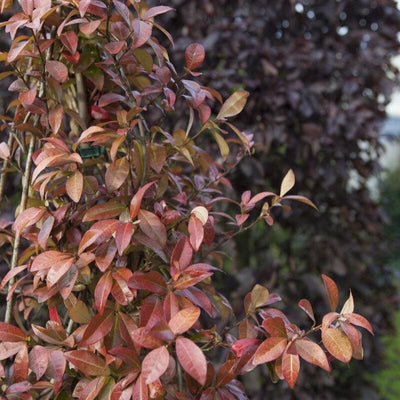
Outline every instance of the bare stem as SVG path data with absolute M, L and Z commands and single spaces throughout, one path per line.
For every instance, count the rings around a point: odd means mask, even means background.
M 26 208 L 30 179 L 30 172 L 32 164 L 32 158 L 35 146 L 35 136 L 31 134 L 31 140 L 29 146 L 23 179 L 22 180 L 22 191 L 20 207 L 20 212 L 24 211 Z M 18 258 L 19 254 L 20 242 L 21 237 L 20 232 L 17 232 L 14 239 L 13 250 L 10 268 L 11 270 L 17 266 Z M 13 302 L 13 296 L 11 296 L 7 302 L 6 309 L 5 318 L 5 322 L 10 324 Z M 12 278 L 8 284 L 8 288 L 10 289 L 14 283 L 15 279 L 16 278 Z
M 79 71 L 75 75 L 76 81 L 77 97 L 79 114 L 83 120 L 86 126 L 87 127 L 89 120 L 88 107 L 86 93 L 84 80 L 82 75 Z

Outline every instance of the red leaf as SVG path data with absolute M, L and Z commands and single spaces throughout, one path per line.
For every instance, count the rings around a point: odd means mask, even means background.
M 115 243 L 116 242 L 112 239 L 111 241 L 103 243 L 96 251 L 95 256 L 95 261 L 98 268 L 103 272 L 108 268 L 113 260 L 117 250 Z
M 299 356 L 296 354 L 291 354 L 286 351 L 285 351 L 282 357 L 282 371 L 284 379 L 285 379 L 291 388 L 293 388 L 297 380 L 300 368 L 300 363 Z
M 172 111 L 176 100 L 176 95 L 171 89 L 167 88 L 163 88 L 163 91 L 167 101 L 167 106 L 165 106 L 166 111 Z M 152 166 L 157 172 L 160 172 L 162 170 L 158 167 L 157 169 L 157 167 L 155 168 Z
M 205 357 L 202 351 L 194 342 L 189 339 L 182 337 L 178 337 L 176 340 L 176 351 L 178 359 L 184 370 L 192 377 L 198 382 L 202 385 L 205 385 L 207 376 L 207 362 Z
M 319 345 L 307 339 L 297 339 L 295 342 L 296 349 L 300 357 L 306 361 L 313 364 L 318 366 L 327 371 L 330 372 L 331 368 L 325 353 Z
M 236 368 L 236 360 L 227 360 L 221 367 L 218 372 L 217 379 L 217 386 L 223 386 L 225 385 L 234 379 L 236 375 L 235 366 Z
M 90 208 L 85 214 L 82 221 L 85 222 L 91 221 L 102 220 L 116 217 L 120 215 L 126 208 L 125 204 L 121 203 L 120 199 L 113 199 L 105 203 L 99 204 Z
M 124 2 L 119 1 L 117 0 L 113 0 L 114 5 L 118 13 L 121 15 L 128 26 L 130 25 L 131 13 L 129 9 Z
M 45 252 L 44 252 L 35 257 L 31 266 L 30 270 L 33 271 L 46 270 L 53 266 L 70 258 L 71 256 L 70 254 L 64 253 L 54 250 L 50 250 Z
M 12 62 L 16 60 L 25 47 L 29 42 L 28 40 L 22 40 L 24 41 L 19 41 L 19 42 L 12 45 L 8 53 L 7 60 L 7 62 L 11 63 Z M 26 21 L 23 21 L 20 25 L 25 24 Z
M 310 200 L 307 198 L 303 196 L 295 195 L 288 195 L 290 196 L 285 196 L 284 199 L 289 199 L 301 202 L 306 204 L 312 207 L 316 210 L 318 211 L 318 209 L 316 205 Z
M 22 395 L 17 397 L 12 396 L 13 393 L 14 394 L 19 395 L 26 392 L 32 388 L 32 384 L 31 383 L 27 381 L 22 381 L 24 382 L 20 382 L 10 385 L 7 389 L 6 393 L 11 396 L 7 396 L 7 399 L 13 399 L 15 398 L 20 399 L 20 398 L 25 400 L 25 399 L 29 400 L 32 398 L 29 394 L 29 397 L 22 397 Z M 1 400 L 5 399 L 4 396 Z
M 242 356 L 243 354 L 247 349 L 259 344 L 261 340 L 254 338 L 244 338 L 238 340 L 234 342 L 231 348 L 235 353 L 238 358 Z
M 109 271 L 102 275 L 98 282 L 96 286 L 94 295 L 96 308 L 99 312 L 100 315 L 102 315 L 104 311 L 107 300 L 112 288 L 113 281 L 112 276 L 110 271 Z
M 20 351 L 20 349 L 26 344 L 22 342 L 1 342 L 0 345 L 0 361 L 9 358 L 13 356 Z
M 52 265 L 47 274 L 47 280 L 46 278 L 47 286 L 49 288 L 55 285 L 60 279 L 63 275 L 69 271 L 74 262 L 75 261 L 73 257 L 70 257 L 64 260 L 61 260 L 55 264 Z
M 37 240 L 38 240 L 38 244 L 42 247 L 43 251 L 47 249 L 47 244 L 50 234 L 52 231 L 54 225 L 55 219 L 51 214 L 45 221 L 42 226 L 39 232 Z
M 196 252 L 198 251 L 203 241 L 204 235 L 204 230 L 203 225 L 199 218 L 197 218 L 193 213 L 190 217 L 188 226 L 188 230 L 190 235 L 190 242 L 193 248 Z
M 119 255 L 122 255 L 124 251 L 128 246 L 130 244 L 132 235 L 134 230 L 134 226 L 132 222 L 128 222 L 126 223 L 120 223 L 116 231 L 115 238 L 115 240 L 116 244 Z
M 109 53 L 113 55 L 117 54 L 123 49 L 126 44 L 126 41 L 116 41 L 112 42 L 105 44 L 105 48 Z M 125 98 L 121 96 L 123 100 Z
M 120 102 L 125 100 L 125 97 L 121 95 L 113 93 L 106 93 L 102 95 L 98 101 L 99 108 L 100 107 L 104 107 L 108 105 L 116 102 Z
M 63 378 L 66 366 L 66 360 L 63 351 L 59 350 L 50 351 L 49 356 L 48 369 L 47 369 L 49 376 L 53 377 L 55 381 L 54 386 L 54 393 L 57 394 L 61 387 L 63 383 Z
M 142 302 L 140 313 L 140 326 L 144 326 L 148 329 L 150 329 L 160 322 L 160 321 L 164 319 L 163 312 L 162 304 L 160 298 L 157 296 L 151 295 L 153 296 L 146 297 Z
M 144 379 L 142 375 L 140 375 L 135 384 L 133 388 L 132 394 L 132 398 L 136 400 L 148 400 L 148 389 Z
M 87 327 L 81 340 L 79 344 L 81 346 L 87 346 L 95 343 L 104 338 L 111 330 L 113 326 L 114 322 L 114 313 L 112 309 L 106 309 L 103 315 L 99 314 L 95 315 L 92 319 Z
M 138 215 L 139 221 L 139 225 L 142 231 L 150 238 L 154 240 L 163 248 L 166 244 L 167 238 L 167 234 L 165 226 L 161 221 L 159 217 L 151 212 L 146 210 L 141 209 Z
M 68 69 L 62 62 L 53 60 L 47 60 L 46 63 L 46 68 L 49 73 L 58 81 L 62 83 L 66 81 L 68 78 Z
M 78 170 L 77 170 L 67 179 L 66 184 L 66 191 L 69 196 L 74 202 L 78 203 L 81 197 L 83 189 L 83 177 L 82 173 Z
M 137 330 L 137 326 L 131 317 L 121 312 L 118 312 L 118 325 L 122 339 L 125 341 L 130 348 L 133 348 L 134 346 L 133 338 L 131 336 L 131 332 L 133 332 L 136 328 Z
M 121 275 L 121 270 L 118 271 L 114 272 L 113 271 L 112 275 L 115 281 L 115 282 L 112 288 L 111 293 L 117 302 L 122 305 L 128 305 L 134 298 L 134 294 L 130 290 L 127 285 L 127 281 L 130 277 L 125 277 Z M 124 269 L 128 272 L 129 270 Z
M 310 303 L 307 299 L 301 299 L 298 304 L 299 307 L 311 318 L 314 323 L 316 323 L 316 322 L 311 304 Z
M 364 328 L 369 331 L 373 336 L 374 334 L 374 333 L 371 325 L 366 318 L 358 314 L 354 313 L 346 313 L 348 314 L 344 314 L 344 316 L 351 324 L 359 326 Z
M 167 286 L 164 278 L 159 272 L 155 271 L 151 271 L 146 273 L 135 271 L 131 277 L 128 282 L 128 287 L 136 289 L 148 290 L 154 293 L 161 294 L 165 294 Z
M 93 105 L 90 106 L 90 116 L 95 120 L 103 120 L 107 121 L 110 120 L 111 116 L 110 115 L 105 109 L 93 104 Z
M 86 375 L 91 376 L 105 376 L 109 375 L 110 371 L 106 364 L 104 359 L 96 355 L 92 352 L 87 350 L 75 350 L 64 353 L 65 358 L 70 362 L 80 371 Z
M 133 29 L 134 33 L 132 46 L 132 50 L 140 47 L 144 44 L 150 39 L 152 32 L 152 25 L 146 22 L 142 21 L 138 19 L 135 19 L 132 24 Z
M 339 329 L 330 328 L 326 328 L 321 330 L 322 341 L 324 345 L 330 354 L 337 359 L 345 363 L 349 362 L 352 356 L 353 351 L 351 343 L 347 336 Z
M 237 225 L 240 226 L 249 218 L 250 214 L 237 214 L 235 217 Z
M 60 39 L 62 43 L 72 55 L 75 55 L 77 49 L 78 43 L 78 37 L 76 33 L 72 30 L 70 30 L 60 35 Z M 82 3 L 82 2 L 83 1 L 79 2 Z
M 142 376 L 144 380 L 147 385 L 152 383 L 162 376 L 167 369 L 169 364 L 169 353 L 165 346 L 160 347 L 149 352 L 143 360 L 141 369 L 142 371 Z
M 340 317 L 340 314 L 335 312 L 331 312 L 325 315 L 324 316 L 322 320 L 322 329 L 326 329 L 326 328 L 330 327 L 330 325 Z
M 176 335 L 181 334 L 185 332 L 191 328 L 197 321 L 200 315 L 200 309 L 197 307 L 188 307 L 181 310 L 172 317 L 168 324 L 172 332 Z
M 146 348 L 153 349 L 157 348 L 161 346 L 162 346 L 162 341 L 154 337 L 151 333 L 149 329 L 145 327 L 141 327 L 136 329 L 131 332 L 131 336 L 134 342 L 139 345 Z
M 275 360 L 281 356 L 285 349 L 287 344 L 287 339 L 283 337 L 271 337 L 264 340 L 258 348 L 254 356 L 253 364 L 256 365 L 268 362 Z
M 83 389 L 79 394 L 79 400 L 94 400 L 98 394 L 99 394 L 103 387 L 106 380 L 106 379 L 107 378 L 104 376 L 97 378 L 90 381 L 89 383 L 85 384 Z
M 99 245 L 97 244 L 103 243 L 109 239 L 116 231 L 119 224 L 118 220 L 114 219 L 104 219 L 93 224 L 91 228 L 85 233 L 80 241 L 79 245 L 78 254 L 82 254 L 85 249 L 94 244 Z
M 189 299 L 192 303 L 198 306 L 204 310 L 211 317 L 215 317 L 214 312 L 213 306 L 210 300 L 206 294 L 201 290 L 196 287 L 192 286 L 182 290 L 179 294 L 182 294 L 185 298 Z M 224 302 L 223 307 L 230 308 L 226 303 L 225 304 L 223 299 L 220 294 L 219 299 L 223 304 Z
M 139 371 L 138 369 L 140 366 L 140 362 L 135 350 L 131 348 L 123 347 L 115 347 L 107 351 L 111 354 L 119 358 L 126 363 L 131 367 L 133 367 L 132 370 L 135 370 Z
M 178 298 L 177 297 L 173 291 L 169 291 L 165 297 L 163 305 L 164 315 L 167 320 L 170 320 L 179 310 Z
M 212 271 L 207 273 L 197 274 L 185 274 L 179 279 L 174 283 L 174 288 L 177 290 L 182 290 L 190 287 L 193 286 L 207 278 L 213 275 Z
M 80 0 L 79 3 L 79 12 L 81 17 L 83 17 L 85 14 L 92 0 Z
M 148 183 L 139 189 L 133 197 L 130 204 L 130 216 L 132 220 L 138 215 L 141 205 L 142 200 L 145 193 L 148 189 L 152 185 L 157 181 L 153 181 Z
M 27 227 L 33 225 L 41 219 L 46 212 L 45 208 L 30 207 L 19 214 L 14 223 L 12 227 L 13 231 L 18 235 Z
M 330 307 L 333 312 L 336 310 L 338 304 L 339 298 L 339 294 L 338 289 L 334 281 L 326 275 L 322 274 L 322 278 L 324 282 L 325 288 L 328 298 Z
M 98 27 L 99 27 L 103 20 L 101 19 L 97 19 L 99 20 L 94 20 L 87 23 L 84 23 L 80 24 L 79 28 L 81 32 L 85 35 L 90 35 L 94 32 L 95 32 Z
M 197 112 L 198 110 L 200 120 L 203 125 L 208 121 L 211 115 L 211 109 L 207 104 L 203 103 L 202 104 L 201 103 L 197 109 Z
M 188 267 L 191 261 L 193 254 L 193 250 L 191 246 L 187 237 L 183 235 L 178 241 L 175 246 L 172 252 L 170 263 L 171 267 L 170 268 L 170 272 L 171 276 L 175 281 L 179 275 L 184 269 Z
M 129 173 L 130 167 L 129 163 L 126 157 L 123 157 L 118 159 L 111 163 L 107 169 L 105 176 L 105 181 L 107 189 L 111 192 L 120 188 L 125 181 Z
M 16 356 L 14 360 L 13 367 L 14 368 L 13 373 L 13 377 L 16 382 L 20 382 L 25 381 L 28 379 L 28 365 L 29 363 L 27 346 L 26 343 L 19 351 Z
M 39 381 L 46 371 L 48 365 L 49 359 L 48 350 L 44 347 L 39 345 L 35 345 L 29 354 L 29 368 L 35 373 L 37 381 Z
M 25 341 L 26 337 L 24 333 L 17 327 L 10 324 L 4 322 L 0 322 L 0 339 L 1 341 L 12 342 L 21 342 Z
M 147 20 L 157 15 L 163 14 L 169 11 L 174 10 L 173 8 L 166 6 L 155 6 L 157 7 L 152 7 L 146 11 L 142 17 L 143 20 Z
M 269 318 L 265 319 L 262 323 L 263 328 L 272 336 L 282 337 L 287 338 L 287 334 L 284 322 L 281 318 L 277 317 L 273 318 Z
M 75 55 L 71 55 L 68 51 L 63 51 L 65 52 L 62 52 L 63 57 L 72 64 L 74 65 L 78 64 L 78 63 L 80 59 L 80 53 L 78 52 L 75 53 Z
M 50 344 L 61 345 L 64 341 L 66 339 L 66 335 L 64 330 L 59 324 L 54 321 L 50 321 L 46 323 L 46 328 L 33 324 L 31 326 L 33 331 L 35 335 L 43 341 Z
M 342 321 L 340 321 L 340 326 L 345 334 L 349 339 L 352 345 L 353 351 L 353 355 L 354 357 L 354 353 L 358 351 L 362 346 L 361 339 L 361 333 L 352 325 L 346 322 Z
M 192 43 L 186 48 L 185 53 L 185 58 L 186 66 L 189 70 L 193 70 L 200 66 L 203 62 L 205 57 L 205 52 L 204 47 L 200 44 L 196 43 Z
M 36 88 L 33 88 L 27 91 L 19 93 L 19 98 L 23 106 L 26 107 L 32 104 L 36 98 L 36 94 L 37 94 Z
M 49 319 L 52 321 L 54 321 L 61 325 L 62 324 L 60 318 L 59 313 L 58 315 L 57 307 L 55 306 L 51 306 L 53 307 L 49 307 Z

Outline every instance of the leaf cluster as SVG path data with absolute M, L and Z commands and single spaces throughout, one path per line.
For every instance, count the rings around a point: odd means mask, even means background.
M 271 192 L 243 193 L 239 202 L 223 190 L 231 185 L 226 175 L 252 150 L 252 138 L 228 121 L 244 109 L 249 93 L 237 89 L 225 101 L 217 91 L 197 82 L 206 52 L 200 44 L 190 44 L 185 51 L 185 64 L 181 73 L 171 62 L 167 51 L 154 35 L 158 30 L 172 42 L 171 34 L 156 22 L 157 16 L 172 11 L 168 6 L 149 7 L 144 1 L 64 1 L 60 2 L 23 0 L 19 11 L 2 24 L 13 43 L 0 57 L 9 69 L 5 75 L 14 79 L 9 89 L 17 95 L 8 108 L 12 117 L 2 115 L 3 127 L 10 139 L 0 145 L 4 176 L 8 170 L 21 174 L 22 198 L 14 220 L 4 222 L 0 235 L 9 270 L 0 285 L 7 294 L 6 320 L 0 324 L 0 394 L 5 399 L 66 398 L 93 399 L 247 399 L 237 376 L 267 362 L 274 380 L 281 377 L 293 388 L 299 372 L 299 357 L 330 372 L 328 355 L 343 362 L 362 357 L 361 335 L 354 325 L 373 331 L 368 321 L 354 312 L 351 296 L 340 313 L 335 312 L 338 301 L 337 286 L 327 277 L 323 277 L 332 311 L 317 326 L 310 303 L 304 300 L 300 304 L 315 324 L 306 332 L 291 324 L 284 313 L 268 306 L 280 299 L 258 284 L 244 299 L 245 318 L 236 322 L 229 301 L 214 288 L 211 277 L 222 269 L 222 244 L 263 220 L 272 225 L 271 212 L 292 199 L 316 207 L 307 197 L 287 194 L 296 183 L 292 169 L 283 178 L 279 195 Z M 185 124 L 169 130 L 165 121 L 178 108 L 185 116 Z M 226 361 L 218 371 L 208 355 L 215 348 L 225 349 Z M 201 144 L 204 136 L 212 137 L 220 151 L 218 157 L 211 156 Z M 219 205 L 229 202 L 237 209 L 235 217 L 221 211 Z M 325 350 L 306 336 L 320 330 Z M 256 204 L 262 208 L 258 216 L 249 215 Z M 4 0 L 0 2 L 2 9 L 12 6 Z M 239 326 L 239 340 L 231 331 Z M 214 106 L 220 109 L 212 115 Z

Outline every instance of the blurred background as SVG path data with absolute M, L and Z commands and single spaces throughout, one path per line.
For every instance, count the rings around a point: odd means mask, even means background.
M 250 92 L 248 105 L 235 121 L 246 133 L 253 133 L 258 144 L 255 156 L 244 160 L 231 180 L 236 191 L 277 190 L 284 174 L 292 167 L 296 176 L 295 192 L 310 198 L 319 206 L 319 213 L 297 203 L 289 213 L 276 215 L 274 227 L 261 225 L 236 239 L 235 254 L 227 266 L 234 277 L 223 291 L 239 300 L 257 280 L 282 296 L 287 311 L 300 323 L 296 303 L 302 297 L 308 298 L 321 313 L 327 309 L 319 274 L 324 273 L 335 279 L 345 300 L 351 287 L 356 303 L 356 310 L 372 322 L 376 337 L 364 336 L 365 360 L 352 362 L 349 366 L 336 363 L 332 376 L 311 366 L 302 372 L 295 391 L 291 391 L 285 383 L 271 384 L 267 370 L 258 369 L 244 380 L 251 399 L 400 399 L 400 336 L 395 336 L 399 318 L 400 224 L 399 134 L 400 130 L 399 58 L 400 15 L 397 3 L 392 0 L 173 0 L 168 3 L 177 10 L 164 16 L 164 24 L 175 39 L 174 60 L 179 63 L 188 44 L 196 40 L 206 48 L 206 61 L 200 81 L 221 91 L 226 98 L 233 90 L 243 88 Z M 161 5 L 163 1 L 152 1 L 150 5 Z
M 251 92 L 244 112 L 234 120 L 246 133 L 254 133 L 257 144 L 254 157 L 246 158 L 231 178 L 235 192 L 278 190 L 282 178 L 291 167 L 296 175 L 295 192 L 308 197 L 319 207 L 319 213 L 301 204 L 295 204 L 290 212 L 274 214 L 275 224 L 271 228 L 262 223 L 239 237 L 230 250 L 233 254 L 226 266 L 231 278 L 221 277 L 220 288 L 240 310 L 242 297 L 257 282 L 280 294 L 288 314 L 293 316 L 293 321 L 302 324 L 296 304 L 302 298 L 308 298 L 321 316 L 327 310 L 320 275 L 324 272 L 338 283 L 343 304 L 351 287 L 356 303 L 356 311 L 371 320 L 376 336 L 364 335 L 365 360 L 345 365 L 336 362 L 331 376 L 311 365 L 304 368 L 293 392 L 285 382 L 272 384 L 266 369 L 257 369 L 243 379 L 251 400 L 280 399 L 339 399 L 392 400 L 400 398 L 400 318 L 399 307 L 400 263 L 400 182 L 399 143 L 400 123 L 399 61 L 400 12 L 394 0 L 148 0 L 149 5 L 170 5 L 177 11 L 163 15 L 160 22 L 174 37 L 176 46 L 171 51 L 175 61 L 183 67 L 183 54 L 188 43 L 199 42 L 206 48 L 206 62 L 201 68 L 201 82 L 222 92 L 225 98 L 240 87 Z M 4 81 L 0 91 L 0 113 L 4 114 L 11 97 L 7 91 L 7 85 Z M 15 191 L 11 180 L 7 185 L 10 199 Z

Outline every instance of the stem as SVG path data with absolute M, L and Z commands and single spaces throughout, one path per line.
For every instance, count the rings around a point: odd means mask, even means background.
M 177 366 L 178 384 L 178 388 L 179 392 L 182 392 L 183 385 L 182 370 L 181 366 L 178 360 L 177 361 Z
M 25 169 L 25 170 L 22 182 L 22 191 L 20 207 L 20 212 L 24 211 L 26 208 L 30 178 L 30 172 L 32 164 L 32 158 L 35 146 L 36 141 L 34 135 L 31 135 L 31 140 L 29 146 Z M 13 247 L 13 250 L 10 268 L 11 270 L 17 266 L 20 244 L 21 236 L 19 230 L 15 236 Z M 11 296 L 7 303 L 6 307 L 5 320 L 6 323 L 10 323 L 13 303 L 13 296 Z M 8 287 L 10 290 L 14 282 L 16 277 L 13 277 L 8 283 Z
M 86 93 L 84 80 L 82 75 L 80 72 L 76 72 L 78 73 L 75 73 L 77 94 L 78 108 L 79 114 L 83 120 L 87 128 L 89 120 L 88 107 Z
M 69 336 L 71 334 L 73 326 L 74 323 L 72 319 L 69 319 L 66 331 L 67 336 Z
M 143 186 L 146 180 L 146 176 L 148 159 L 146 144 L 146 136 L 144 130 L 143 123 L 141 119 L 139 119 L 138 124 L 140 135 L 141 142 L 142 146 L 142 150 L 143 157 L 142 162 L 143 164 L 142 169 L 142 173 L 140 181 L 140 186 Z

